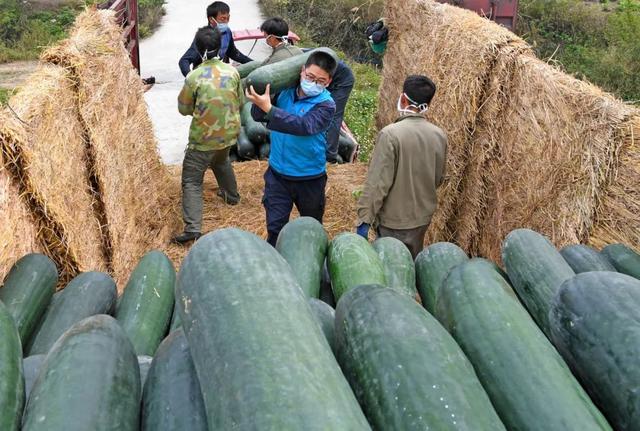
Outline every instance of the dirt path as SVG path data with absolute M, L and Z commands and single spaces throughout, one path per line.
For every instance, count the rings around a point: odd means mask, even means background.
M 7 89 L 12 89 L 21 85 L 24 81 L 35 69 L 38 63 L 37 61 L 18 61 L 14 62 L 4 63 L 0 64 L 0 88 Z

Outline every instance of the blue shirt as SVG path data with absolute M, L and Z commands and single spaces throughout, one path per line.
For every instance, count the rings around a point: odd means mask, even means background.
M 267 126 L 271 131 L 271 146 L 269 160 L 270 167 L 278 173 L 287 177 L 300 179 L 318 177 L 326 172 L 326 131 L 330 127 L 335 111 L 335 103 L 326 89 L 319 96 L 300 98 L 297 94 L 297 88 L 285 90 L 279 94 L 277 100 L 270 113 L 266 114 L 256 106 L 252 106 L 252 117 L 257 121 L 267 120 Z

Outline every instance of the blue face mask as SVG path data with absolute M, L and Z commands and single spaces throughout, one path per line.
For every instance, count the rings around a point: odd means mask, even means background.
M 229 27 L 227 23 L 219 23 L 218 22 L 217 27 L 221 34 L 222 33 L 227 32 L 225 31 L 229 30 Z
M 300 86 L 305 95 L 312 97 L 317 96 L 323 92 L 325 88 L 323 85 L 304 79 L 300 82 Z

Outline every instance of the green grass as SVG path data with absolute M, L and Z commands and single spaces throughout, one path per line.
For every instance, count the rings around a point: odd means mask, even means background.
M 0 88 L 0 107 L 1 107 L 5 106 L 11 94 L 12 90 L 7 89 L 3 88 Z
M 37 59 L 44 48 L 66 37 L 77 15 L 84 10 L 84 6 L 75 7 L 65 6 L 57 10 L 30 12 L 22 7 L 23 1 L 9 0 L 0 0 L 0 63 L 12 61 Z M 140 24 L 139 29 L 140 37 L 148 37 L 157 28 L 164 13 L 164 0 L 139 0 L 139 6 Z M 85 0 L 84 4 L 88 5 L 98 2 L 95 0 Z
M 349 61 L 348 62 L 354 73 L 356 82 L 347 105 L 345 113 L 345 121 L 355 136 L 360 145 L 359 159 L 364 162 L 368 161 L 371 153 L 375 144 L 376 132 L 375 116 L 378 108 L 378 94 L 381 78 L 380 71 L 376 66 Z

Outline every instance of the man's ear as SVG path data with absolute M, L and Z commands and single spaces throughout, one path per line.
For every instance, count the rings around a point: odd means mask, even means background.
M 213 17 L 208 17 L 208 23 L 212 26 L 217 26 L 217 24 Z

